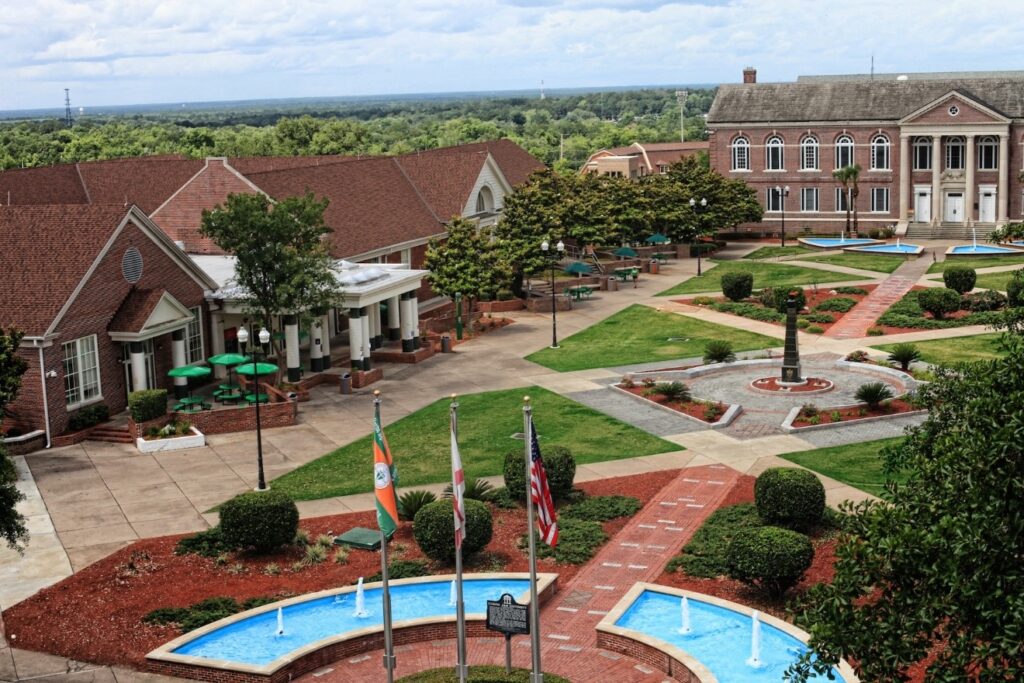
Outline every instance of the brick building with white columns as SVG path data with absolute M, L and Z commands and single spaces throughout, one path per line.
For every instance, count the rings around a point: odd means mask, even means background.
M 861 167 L 857 205 L 862 230 L 889 225 L 918 237 L 965 236 L 975 227 L 980 234 L 1023 216 L 1024 72 L 826 76 L 802 77 L 791 83 L 757 83 L 754 69 L 744 70 L 744 83 L 721 86 L 707 118 L 711 167 L 728 177 L 742 179 L 755 188 L 765 209 L 764 224 L 744 227 L 753 230 L 779 230 L 784 214 L 788 232 L 837 232 L 843 227 L 848 196 L 831 174 L 837 169 L 854 163 Z

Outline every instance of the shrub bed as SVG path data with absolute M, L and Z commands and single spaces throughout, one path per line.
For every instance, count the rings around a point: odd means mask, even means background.
M 893 305 L 877 320 L 876 324 L 892 328 L 927 329 L 944 329 L 972 325 L 992 325 L 1000 321 L 1002 317 L 999 311 L 972 312 L 954 317 L 945 317 L 941 319 L 937 319 L 926 317 L 925 312 L 918 300 L 918 291 L 911 291 Z M 946 291 L 956 297 L 955 291 L 939 289 L 934 291 Z M 957 297 L 957 306 L 959 309 L 959 297 Z
M 534 530 L 537 558 L 552 558 L 560 564 L 582 564 L 590 560 L 600 547 L 608 540 L 608 536 L 599 522 L 586 520 L 570 517 L 564 517 L 559 520 L 558 544 L 553 548 L 549 546 L 541 540 L 536 529 Z M 521 543 L 522 547 L 526 547 L 525 535 Z
M 453 523 L 452 501 L 445 499 L 424 505 L 416 514 L 413 524 L 413 531 L 417 544 L 426 556 L 443 563 L 453 563 L 455 558 L 455 535 Z M 464 503 L 466 518 L 466 537 L 462 545 L 463 554 L 469 556 L 483 549 L 491 540 L 493 533 L 493 524 L 490 508 L 481 501 L 466 499 Z
M 560 512 L 561 518 L 573 518 L 592 521 L 607 521 L 618 518 L 632 516 L 641 509 L 641 503 L 637 498 L 617 495 L 599 496 L 585 498 L 581 501 L 565 506 Z
M 755 484 L 755 503 L 759 516 L 765 523 L 793 528 L 806 529 L 820 523 L 825 507 L 825 491 L 821 482 L 815 474 L 807 470 L 789 467 L 776 467 L 767 470 L 757 477 Z
M 732 578 L 759 587 L 774 597 L 779 597 L 787 590 L 796 584 L 811 565 L 814 555 L 813 545 L 808 537 L 794 531 L 776 527 L 764 527 L 741 530 L 731 541 L 727 550 L 728 575 Z
M 242 549 L 251 548 L 258 553 L 270 552 L 292 542 L 298 529 L 299 513 L 293 500 L 285 493 L 275 490 L 254 491 L 241 494 L 223 504 L 219 510 L 221 536 L 228 547 Z

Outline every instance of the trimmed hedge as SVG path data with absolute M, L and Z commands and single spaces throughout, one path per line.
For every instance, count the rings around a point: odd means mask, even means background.
M 753 277 L 752 273 L 742 272 L 732 272 L 723 274 L 720 281 L 723 294 L 734 302 L 738 302 L 750 296 L 753 290 Z
M 745 302 L 733 303 L 735 302 L 716 302 L 710 306 L 714 310 L 756 320 L 768 322 L 781 322 L 785 320 L 785 316 L 772 308 L 766 308 Z
M 552 496 L 555 501 L 565 499 L 572 491 L 576 468 L 576 462 L 570 450 L 562 446 L 542 446 L 542 455 Z M 526 490 L 525 455 L 523 448 L 516 448 L 506 453 L 503 471 L 505 486 L 511 499 L 525 502 Z
M 641 503 L 637 498 L 618 495 L 588 497 L 579 502 L 568 505 L 560 511 L 562 518 L 573 518 L 592 521 L 607 521 L 621 517 L 628 517 L 633 515 L 641 509 Z
M 977 278 L 977 274 L 974 269 L 964 266 L 949 266 L 943 272 L 943 280 L 945 287 L 960 294 L 964 294 L 970 291 L 974 288 Z
M 917 298 L 919 306 L 924 310 L 932 314 L 936 320 L 942 320 L 945 314 L 956 312 L 960 306 L 960 295 L 955 291 L 951 289 L 941 288 L 932 288 L 919 291 Z
M 919 291 L 910 291 L 902 299 L 894 304 L 878 319 L 877 324 L 895 327 L 926 329 L 943 329 L 971 325 L 995 325 L 1002 321 L 1002 313 L 997 311 L 973 312 L 959 318 L 938 320 L 924 317 L 924 312 L 918 301 Z M 937 289 L 936 291 L 946 291 L 956 297 L 959 306 L 959 298 L 952 290 Z
M 825 490 L 820 480 L 812 472 L 802 469 L 785 467 L 769 468 L 757 477 L 755 484 L 755 505 L 760 516 L 765 523 L 795 528 L 808 528 L 820 523 L 825 509 Z
M 414 538 L 423 553 L 432 559 L 445 563 L 453 563 L 455 558 L 455 535 L 453 521 L 452 500 L 442 499 L 423 506 L 415 515 L 413 525 Z M 493 533 L 493 524 L 490 509 L 484 502 L 465 498 L 466 528 L 466 537 L 462 545 L 464 555 L 471 555 L 483 549 L 491 540 Z
M 242 549 L 252 548 L 259 553 L 271 552 L 293 541 L 298 528 L 299 514 L 293 499 L 285 493 L 275 490 L 247 492 L 239 495 L 223 504 L 219 510 L 221 535 L 225 544 L 230 547 Z
M 813 561 L 814 549 L 809 538 L 797 532 L 777 527 L 766 526 L 752 529 L 743 529 L 736 534 L 728 546 L 727 555 L 728 575 L 732 578 L 760 588 L 777 598 L 800 580 Z
M 131 417 L 137 424 L 160 417 L 167 413 L 167 389 L 151 389 L 130 392 L 128 399 L 128 407 Z
M 815 306 L 815 311 L 828 311 L 845 313 L 852 309 L 857 304 L 856 300 L 846 297 L 837 297 L 825 300 Z
M 608 535 L 604 532 L 601 523 L 572 517 L 564 517 L 558 521 L 558 543 L 553 549 L 541 540 L 537 529 L 533 530 L 536 546 L 537 556 L 543 558 L 552 557 L 557 563 L 570 564 L 582 564 L 590 560 L 601 546 L 608 540 Z M 524 535 L 522 544 L 526 546 L 526 539 Z

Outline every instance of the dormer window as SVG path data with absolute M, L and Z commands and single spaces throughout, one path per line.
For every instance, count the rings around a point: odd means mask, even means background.
M 493 194 L 489 186 L 484 185 L 478 193 L 476 204 L 476 213 L 494 213 L 494 201 Z

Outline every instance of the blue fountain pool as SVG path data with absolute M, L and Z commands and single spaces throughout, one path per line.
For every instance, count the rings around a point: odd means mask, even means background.
M 979 255 L 1008 255 L 1024 253 L 1019 249 L 990 245 L 972 245 L 960 245 L 952 247 L 947 251 L 947 254 L 962 255 L 974 254 Z
M 277 636 L 277 610 L 270 610 L 233 622 L 173 649 L 174 654 L 191 656 L 257 666 L 266 665 L 281 657 L 322 639 L 383 624 L 382 591 L 377 587 L 364 592 L 366 617 L 355 617 L 356 592 L 327 596 L 289 605 L 283 608 L 284 635 Z M 450 581 L 391 585 L 392 623 L 411 619 L 443 617 L 455 614 L 455 607 L 450 604 Z M 503 593 L 509 593 L 522 603 L 528 596 L 529 581 L 525 579 L 471 579 L 467 577 L 464 582 L 464 601 L 467 614 L 486 613 L 486 601 L 499 599 Z
M 884 244 L 860 247 L 856 247 L 853 251 L 860 252 L 891 254 L 918 254 L 923 250 L 923 246 L 908 244 Z
M 719 683 L 779 683 L 783 681 L 783 672 L 806 650 L 806 646 L 798 639 L 766 623 L 761 624 L 760 666 L 755 668 L 747 663 L 751 653 L 752 618 L 745 614 L 695 599 L 689 599 L 691 634 L 681 635 L 681 597 L 656 591 L 644 590 L 616 622 L 616 626 L 639 632 L 666 642 L 683 650 L 707 667 L 717 678 Z M 846 681 L 838 670 L 832 669 L 836 681 Z M 827 681 L 828 677 L 821 675 L 808 680 Z
M 828 249 L 862 245 L 877 244 L 878 240 L 863 238 L 848 238 L 844 239 L 838 238 L 824 238 L 812 237 L 810 238 L 799 238 L 799 242 L 815 247 Z

